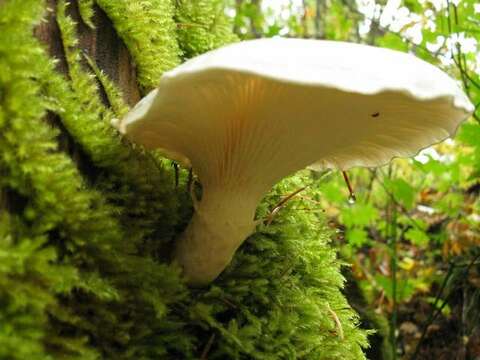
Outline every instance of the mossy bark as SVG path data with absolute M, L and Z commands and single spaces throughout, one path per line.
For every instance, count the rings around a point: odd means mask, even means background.
M 137 81 L 136 70 L 129 52 L 123 42 L 118 36 L 111 21 L 98 5 L 94 5 L 92 21 L 94 29 L 87 25 L 81 17 L 77 3 L 73 1 L 66 11 L 77 22 L 78 47 L 93 60 L 122 91 L 124 101 L 131 106 L 138 102 L 141 97 Z M 48 47 L 50 55 L 58 60 L 57 70 L 68 76 L 68 66 L 65 57 L 60 30 L 56 21 L 57 0 L 48 0 L 47 6 L 50 10 L 46 13 L 45 20 L 35 28 L 35 36 Z M 107 96 L 102 92 L 104 103 L 108 105 Z
M 90 21 L 93 26 L 89 26 L 81 16 L 77 1 L 72 1 L 67 8 L 67 13 L 76 23 L 76 30 L 78 38 L 78 47 L 86 57 L 82 59 L 83 67 L 88 68 L 86 56 L 93 60 L 100 70 L 119 88 L 124 102 L 131 106 L 137 103 L 141 97 L 137 79 L 135 66 L 129 52 L 123 42 L 118 36 L 111 21 L 100 7 L 93 4 L 93 15 Z M 62 35 L 57 22 L 57 0 L 47 0 L 45 4 L 47 8 L 43 21 L 34 28 L 34 36 L 38 38 L 50 55 L 56 62 L 56 71 L 69 79 L 69 67 L 66 59 L 64 45 L 62 41 Z M 92 164 L 84 150 L 67 130 L 57 114 L 48 111 L 44 120 L 54 127 L 60 130 L 60 134 L 57 138 L 59 149 L 69 154 L 86 177 L 94 177 L 97 170 Z M 107 95 L 100 82 L 97 81 L 98 89 L 98 95 L 106 107 L 110 106 Z

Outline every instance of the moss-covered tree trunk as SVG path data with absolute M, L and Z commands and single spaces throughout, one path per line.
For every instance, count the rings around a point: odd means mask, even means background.
M 126 46 L 118 36 L 111 21 L 100 7 L 94 3 L 79 6 L 78 2 L 72 1 L 66 9 L 66 13 L 75 23 L 75 28 L 78 40 L 78 48 L 85 57 L 79 61 L 88 68 L 87 56 L 98 66 L 98 70 L 102 71 L 121 91 L 122 99 L 126 104 L 132 106 L 140 100 L 141 96 L 137 80 L 135 66 Z M 55 68 L 57 72 L 68 78 L 69 74 L 69 68 L 65 54 L 61 31 L 57 22 L 58 0 L 49 0 L 45 2 L 46 10 L 44 20 L 34 27 L 33 33 L 45 48 L 51 58 L 56 60 Z M 61 148 L 68 153 L 82 170 L 90 176 L 95 176 L 95 167 L 90 166 L 90 161 L 84 153 L 84 149 L 78 144 L 65 128 L 58 116 L 53 113 L 48 113 L 45 120 L 60 130 L 61 134 L 57 140 Z M 109 106 L 108 98 L 101 83 L 97 81 L 99 98 L 105 106 Z M 91 9 L 90 15 L 88 13 L 83 13 L 84 9 Z
M 78 47 L 93 60 L 98 66 L 122 91 L 124 101 L 132 106 L 141 98 L 137 82 L 135 68 L 129 52 L 123 42 L 118 36 L 111 21 L 98 5 L 92 5 L 93 13 L 88 24 L 82 19 L 77 2 L 72 2 L 68 8 L 67 12 L 77 24 Z M 49 9 L 42 23 L 35 27 L 34 34 L 41 42 L 47 46 L 50 56 L 59 60 L 56 67 L 58 71 L 66 75 L 68 74 L 68 69 L 63 48 L 61 33 L 56 20 L 57 0 L 48 0 L 46 5 Z M 102 94 L 103 100 L 107 103 L 106 96 Z
M 343 285 L 335 252 L 328 243 L 329 233 L 322 219 L 311 212 L 298 212 L 290 203 L 269 227 L 261 227 L 242 247 L 229 267 L 212 285 L 201 289 L 189 289 L 183 282 L 180 269 L 169 261 L 169 253 L 175 238 L 188 221 L 191 211 L 185 186 L 186 172 L 182 171 L 178 187 L 170 162 L 126 142 L 111 126 L 111 121 L 124 115 L 140 97 L 158 84 L 162 73 L 188 58 L 235 40 L 223 11 L 224 2 L 220 0 L 114 0 L 80 1 L 2 0 L 0 4 L 0 359 L 362 359 L 367 337 L 357 327 L 357 319 L 340 290 Z M 307 174 L 300 174 L 279 184 L 259 207 L 258 216 L 265 216 L 268 208 L 286 194 L 310 181 Z M 317 196 L 315 189 L 310 189 L 309 197 Z M 309 207 L 308 200 L 299 206 Z

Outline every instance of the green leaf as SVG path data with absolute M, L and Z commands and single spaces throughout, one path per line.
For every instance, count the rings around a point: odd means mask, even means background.
M 428 235 L 423 231 L 417 228 L 411 228 L 404 234 L 405 238 L 409 240 L 412 244 L 419 246 L 423 246 L 427 245 L 430 239 Z
M 378 217 L 378 210 L 371 204 L 359 203 L 354 204 L 356 205 L 342 209 L 341 215 L 341 219 L 344 224 L 348 227 L 358 226 L 360 227 L 367 226 L 373 223 Z
M 402 279 L 396 279 L 396 292 L 395 296 L 397 301 L 400 302 L 408 300 L 414 293 L 415 291 L 414 283 L 406 278 L 406 280 Z M 375 275 L 375 279 L 380 286 L 384 291 L 388 299 L 393 300 L 393 284 L 392 278 L 382 275 Z
M 406 208 L 410 209 L 414 206 L 416 191 L 412 186 L 402 179 L 395 179 L 391 180 L 386 178 L 385 185 L 389 191 L 398 202 Z
M 467 145 L 477 147 L 480 143 L 480 124 L 472 122 L 468 122 L 463 124 L 460 128 L 457 137 L 456 135 L 456 140 L 457 140 Z
M 408 44 L 404 41 L 403 41 L 401 37 L 395 34 L 388 32 L 382 37 L 377 39 L 376 42 L 378 46 L 388 48 L 405 52 L 408 50 Z
M 435 207 L 442 212 L 452 217 L 457 217 L 464 203 L 464 198 L 462 194 L 458 193 L 450 193 L 445 195 L 442 199 L 435 204 Z
M 360 247 L 368 243 L 369 241 L 368 232 L 363 229 L 358 228 L 355 228 L 347 230 L 346 235 L 346 240 L 347 238 L 349 244 L 355 247 Z
M 337 179 L 330 179 L 332 180 L 321 184 L 319 187 L 325 200 L 326 200 L 331 203 L 340 204 L 346 202 L 345 196 L 344 195 L 339 185 L 339 180 Z

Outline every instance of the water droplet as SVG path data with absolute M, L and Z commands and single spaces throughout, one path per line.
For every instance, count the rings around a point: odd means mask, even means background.
M 352 205 L 355 204 L 356 200 L 356 198 L 355 194 L 351 193 L 348 199 L 348 203 Z

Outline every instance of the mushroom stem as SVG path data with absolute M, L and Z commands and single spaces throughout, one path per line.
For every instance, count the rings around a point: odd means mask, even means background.
M 237 191 L 220 190 L 210 191 L 204 187 L 202 200 L 197 202 L 194 214 L 184 233 L 177 239 L 174 260 L 180 264 L 189 284 L 197 286 L 207 284 L 215 279 L 226 267 L 230 262 L 236 250 L 246 238 L 254 232 L 256 224 L 254 217 L 258 199 L 254 199 L 250 196 Z

